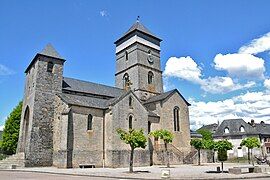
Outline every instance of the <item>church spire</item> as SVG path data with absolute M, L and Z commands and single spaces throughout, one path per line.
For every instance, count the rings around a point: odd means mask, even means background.
M 52 45 L 53 44 L 48 43 L 44 48 L 39 54 L 52 57 L 60 59 L 63 59 L 60 55 L 55 49 Z
M 140 16 L 138 16 L 135 23 L 131 26 L 127 32 L 116 41 L 115 40 L 115 44 L 117 44 L 122 41 L 122 40 L 128 38 L 126 39 L 130 38 L 131 34 L 138 35 L 139 37 L 142 33 L 143 34 L 147 36 L 149 36 L 154 39 L 160 41 L 158 42 L 163 41 L 155 35 L 147 28 L 140 22 Z

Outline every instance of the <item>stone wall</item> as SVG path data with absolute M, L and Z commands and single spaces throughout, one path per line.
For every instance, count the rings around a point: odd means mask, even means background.
M 122 141 L 120 140 L 119 136 L 116 131 L 119 127 L 125 130 L 128 130 L 128 122 L 129 122 L 128 118 L 131 114 L 133 117 L 133 122 L 132 124 L 133 128 L 138 129 L 142 128 L 144 130 L 144 134 L 147 135 L 148 119 L 148 113 L 144 106 L 141 104 L 133 94 L 134 93 L 130 93 L 112 107 L 106 114 L 106 126 L 105 124 L 106 132 L 106 136 L 105 134 L 106 139 L 105 144 L 106 142 L 106 156 L 105 154 L 106 159 L 105 166 L 110 167 L 127 167 L 129 164 L 129 157 L 130 147 Z M 148 146 L 144 149 L 146 150 L 138 149 L 135 151 L 134 160 L 134 165 L 150 165 L 150 159 L 148 150 Z M 132 106 L 129 108 L 129 97 L 131 96 L 133 100 Z
M 22 125 L 19 139 L 18 152 L 25 152 L 25 166 L 52 166 L 53 140 L 53 136 L 52 125 L 54 117 L 54 98 L 56 92 L 61 92 L 62 84 L 63 62 L 64 61 L 41 55 L 34 57 L 37 58 L 35 62 L 27 73 L 26 78 L 26 83 L 24 95 L 23 108 L 23 114 L 21 123 Z M 54 62 L 53 72 L 47 72 L 47 62 Z M 27 106 L 31 112 L 29 114 L 29 119 L 25 120 L 24 115 Z
M 139 43 L 135 43 L 130 46 L 124 51 L 122 51 L 116 55 L 116 74 L 115 83 L 116 87 L 122 88 L 124 87 L 123 80 L 124 73 L 128 73 L 132 84 L 131 89 L 135 91 L 138 97 L 145 100 L 154 95 L 158 93 L 163 93 L 162 71 L 160 69 L 160 53 L 159 51 L 141 44 Z M 151 71 L 154 75 L 153 79 L 153 83 L 149 85 L 148 82 L 148 72 Z M 148 54 L 150 49 L 153 59 L 153 63 L 148 63 Z M 125 52 L 128 52 L 128 61 L 126 58 Z

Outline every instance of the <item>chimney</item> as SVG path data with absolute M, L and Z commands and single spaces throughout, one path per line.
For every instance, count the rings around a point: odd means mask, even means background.
M 251 119 L 251 124 L 250 122 L 251 126 L 253 126 L 254 128 L 255 124 L 255 123 L 253 119 Z

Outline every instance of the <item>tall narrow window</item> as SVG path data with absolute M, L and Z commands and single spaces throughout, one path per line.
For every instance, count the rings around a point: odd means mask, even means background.
M 129 76 L 126 72 L 123 77 L 124 84 L 123 82 L 124 85 L 124 88 L 128 87 L 130 83 Z
M 174 117 L 174 131 L 180 131 L 179 116 L 179 107 L 175 107 L 173 111 Z
M 151 131 L 151 123 L 152 122 L 148 121 L 148 135 Z
M 131 114 L 129 117 L 129 129 L 132 129 L 132 118 L 133 118 Z
M 153 79 L 154 75 L 153 72 L 149 71 L 148 74 L 148 84 L 152 84 L 153 83 Z
M 54 64 L 52 62 L 48 62 L 47 67 L 47 72 L 52 72 L 53 70 L 53 68 Z
M 133 100 L 131 96 L 129 98 L 129 106 L 131 107 L 132 106 L 132 102 Z
M 87 129 L 88 130 L 93 130 L 93 121 L 92 123 L 93 118 L 91 114 L 88 115 Z
M 129 52 L 125 51 L 125 58 L 126 62 L 128 59 L 128 53 Z

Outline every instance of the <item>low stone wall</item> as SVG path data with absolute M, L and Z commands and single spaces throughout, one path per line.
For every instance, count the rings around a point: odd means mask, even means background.
M 130 150 L 112 150 L 106 152 L 107 160 L 105 166 L 108 167 L 114 167 L 112 168 L 121 167 L 127 167 L 129 166 L 130 158 Z M 134 162 L 133 160 L 134 166 L 149 166 L 151 161 L 150 158 L 150 154 L 149 150 L 143 150 L 139 149 L 134 151 Z

